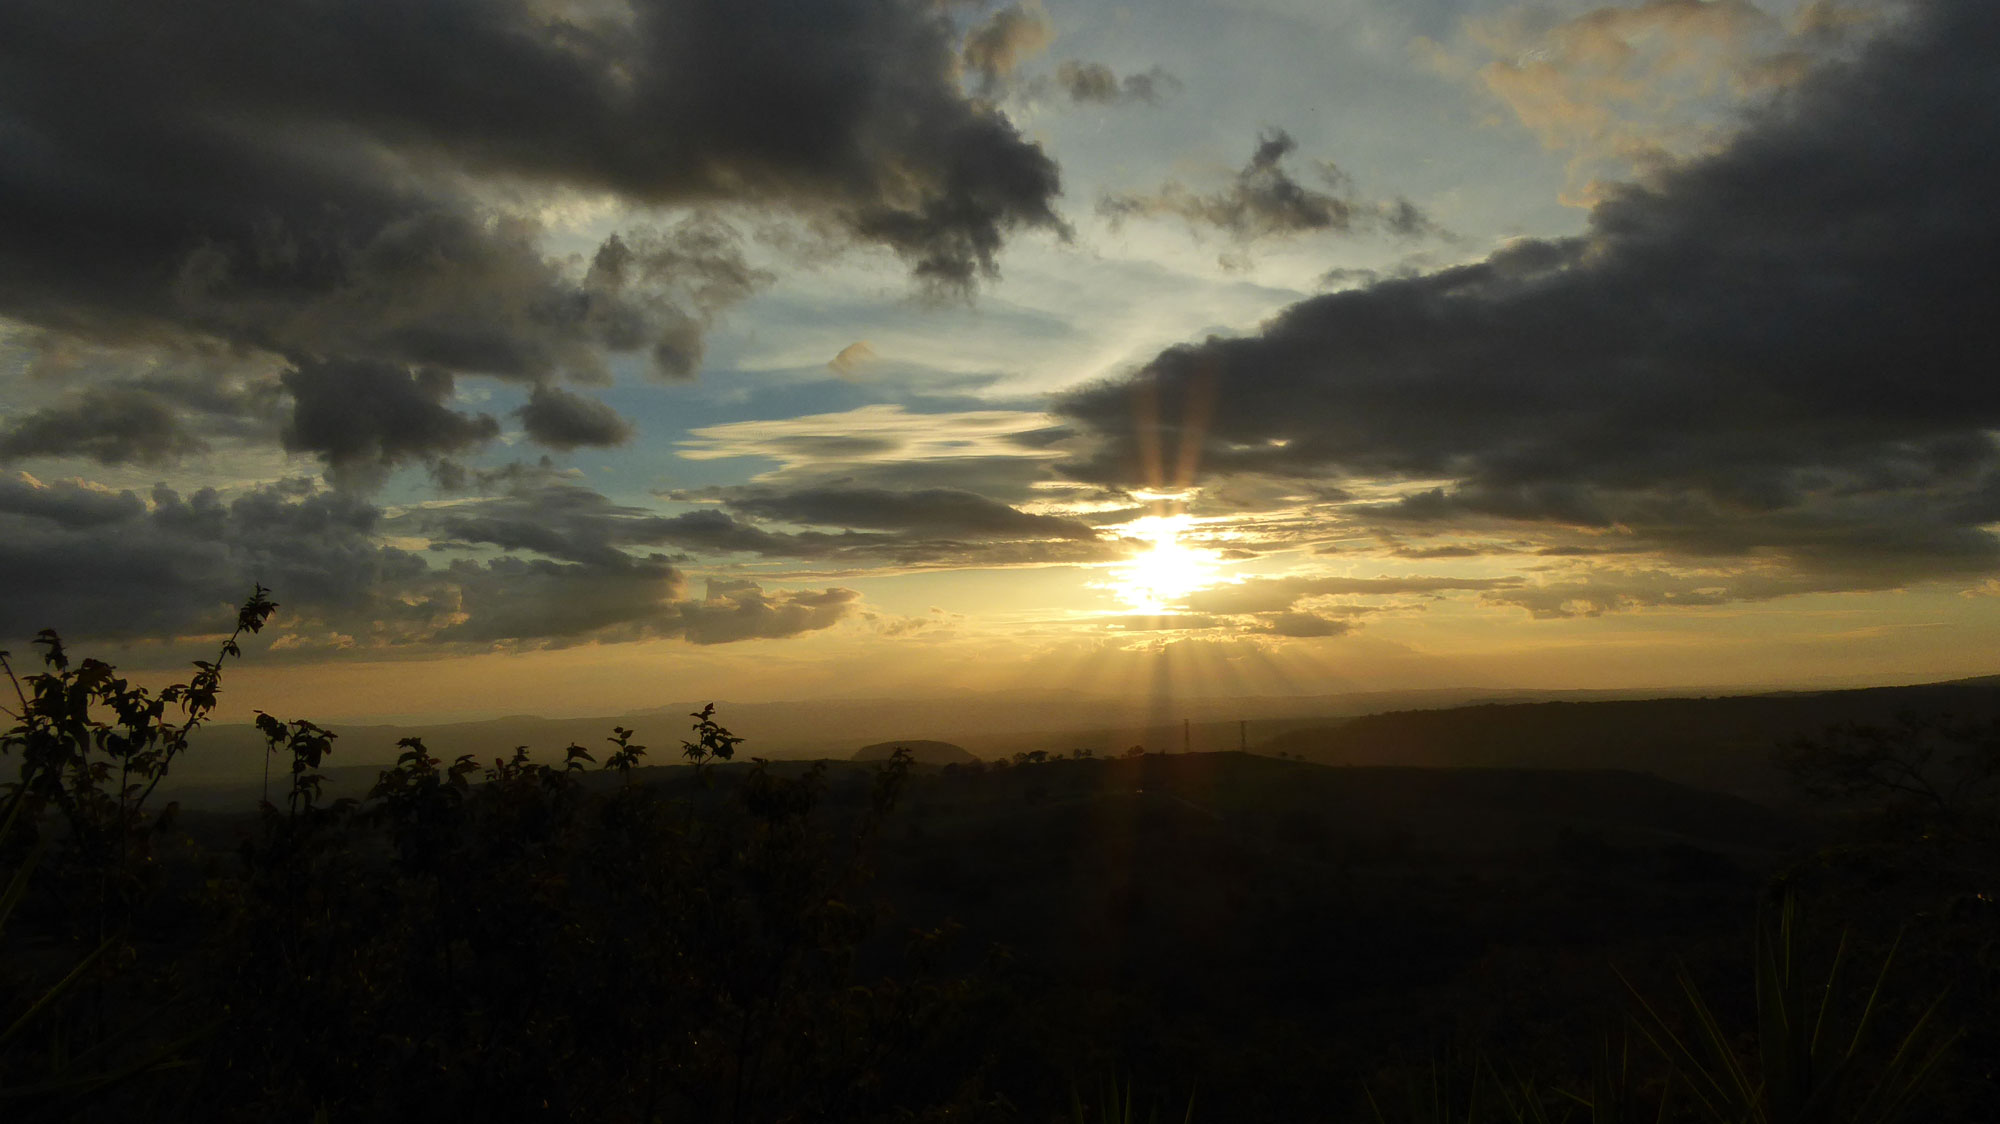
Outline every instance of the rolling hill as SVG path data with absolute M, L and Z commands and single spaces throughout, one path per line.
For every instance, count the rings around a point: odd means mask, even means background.
M 1259 744 L 1258 752 L 1293 756 L 1323 764 L 1638 770 L 1697 787 L 1782 805 L 1793 799 L 1789 780 L 1772 764 L 1771 755 L 1780 745 L 1842 723 L 1885 723 L 1903 710 L 1979 719 L 2000 718 L 2000 685 L 1986 679 L 1965 682 L 1814 693 L 1793 693 L 1717 698 L 1487 704 L 1439 710 L 1390 712 L 1356 718 L 1336 726 L 1289 731 Z

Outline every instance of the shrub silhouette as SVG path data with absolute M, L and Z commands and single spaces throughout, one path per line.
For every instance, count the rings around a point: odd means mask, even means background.
M 913 965 L 894 979 L 863 980 L 855 952 L 878 918 L 854 893 L 866 882 L 865 846 L 898 798 L 910 769 L 906 753 L 883 764 L 862 807 L 826 809 L 823 768 L 784 774 L 760 761 L 712 787 L 706 773 L 743 743 L 704 707 L 682 747 L 702 782 L 633 783 L 645 747 L 621 726 L 603 765 L 626 781 L 610 789 L 590 783 L 592 754 L 572 745 L 560 767 L 536 763 L 524 748 L 483 766 L 467 755 L 447 764 L 412 737 L 362 801 L 322 801 L 323 771 L 338 737 L 315 723 L 257 712 L 256 725 L 288 781 L 281 804 L 267 796 L 230 869 L 210 872 L 192 929 L 144 933 L 140 908 L 159 883 L 152 845 L 172 824 L 146 803 L 216 703 L 223 664 L 277 609 L 260 586 L 239 613 L 237 630 L 189 682 L 151 695 L 96 659 L 73 664 L 56 634 L 42 633 L 46 671 L 13 678 L 21 708 L 1 747 L 18 765 L 1 806 L 8 966 L 26 949 L 65 950 L 39 978 L 29 971 L 0 1056 L 0 1095 L 16 1119 L 543 1119 L 745 1121 L 866 1118 L 962 1095 L 927 1058 L 972 999 L 972 984 L 930 970 L 940 933 L 916 941 Z
M 1367 867 L 1421 872 L 1422 852 L 1356 836 L 1331 861 L 1332 827 L 1306 817 L 1242 833 L 1220 813 L 1183 814 L 1185 801 L 1132 799 L 1251 759 L 1103 759 L 1036 751 L 919 776 L 903 752 L 869 772 L 738 760 L 743 744 L 709 704 L 689 715 L 678 769 L 651 769 L 638 732 L 618 725 L 599 747 L 445 760 L 413 736 L 360 800 L 324 798 L 341 739 L 312 720 L 255 712 L 267 755 L 263 798 L 197 854 L 173 807 L 151 807 L 160 785 L 214 711 L 225 665 L 278 608 L 260 586 L 237 614 L 235 631 L 187 682 L 152 693 L 42 633 L 40 673 L 7 672 L 18 708 L 0 743 L 15 775 L 0 793 L 0 1115 L 15 1120 L 234 1120 L 953 1121 L 1130 1118 L 1149 1102 L 1169 1118 L 1194 1116 L 1187 1089 L 1203 1088 L 1202 1116 L 1225 1120 L 1328 1118 L 1298 1073 L 1344 1061 L 1293 1040 L 1293 1022 L 1384 965 L 1464 955 L 1444 903 L 1411 909 L 1402 883 L 1369 889 Z M 1711 1014 L 1689 975 L 1677 1003 L 1639 1011 L 1639 1035 L 1660 1047 L 1639 1060 L 1598 1045 L 1413 1082 L 1410 1120 L 1655 1119 L 1670 1087 L 1673 1118 L 1806 1120 L 1831 1100 L 1914 1112 L 1923 1077 L 1951 1063 L 1928 1026 L 1960 1021 L 1890 1002 L 1875 1022 L 1912 1031 L 1902 1063 L 1798 1038 L 1809 994 L 1790 917 L 1756 938 L 1762 1012 L 1775 1013 L 1755 1038 L 1709 1035 L 1732 1014 Z M 986 893 L 1018 869 L 1006 911 L 1047 910 L 1067 878 L 1131 948 L 1098 983 L 999 955 L 972 969 L 952 925 L 895 936 L 869 888 L 872 847 L 912 786 L 935 833 L 906 832 L 907 890 L 928 878 Z M 1266 1026 L 1227 1021 L 1239 986 L 1303 997 Z M 1164 1013 L 1191 994 L 1219 1013 L 1204 1039 Z M 1262 1090 L 1246 1079 L 1262 1057 L 1308 1058 Z M 1127 1073 L 1085 1105 L 1077 1074 Z M 1399 1108 L 1394 1081 L 1375 1081 L 1376 1113 Z M 1221 897 L 1176 892 L 1182 885 L 1226 887 Z

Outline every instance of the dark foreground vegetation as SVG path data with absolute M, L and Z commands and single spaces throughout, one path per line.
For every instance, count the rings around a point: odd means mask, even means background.
M 39 673 L 13 665 L 0 818 L 0 1119 L 37 1120 L 1019 1121 L 1145 1119 L 1220 1121 L 2000 1121 L 1999 731 L 1992 724 L 1913 715 L 1899 725 L 1850 725 L 1780 748 L 1775 760 L 1817 801 L 1807 815 L 1639 773 L 1601 770 L 1345 768 L 1242 754 L 1020 757 L 998 763 L 749 763 L 711 709 L 695 714 L 668 767 L 628 729 L 545 760 L 520 749 L 442 762 L 414 738 L 361 801 L 321 795 L 339 741 L 309 720 L 261 715 L 274 773 L 262 805 L 226 815 L 159 806 L 154 792 L 213 710 L 224 664 L 275 609 L 258 591 L 219 654 L 186 684 L 151 693 L 42 635 Z

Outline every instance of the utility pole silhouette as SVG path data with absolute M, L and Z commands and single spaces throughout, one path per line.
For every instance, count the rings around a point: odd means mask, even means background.
M 1243 752 L 1247 753 L 1247 720 L 1239 720 L 1239 752 Z
M 1184 717 L 1183 742 L 1183 753 L 1191 753 L 1191 720 Z

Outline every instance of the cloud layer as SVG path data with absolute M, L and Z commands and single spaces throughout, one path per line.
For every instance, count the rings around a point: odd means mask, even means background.
M 2000 342 L 1990 310 L 2000 301 L 2000 153 L 1971 139 L 2000 135 L 2000 78 L 1984 45 L 2000 39 L 2000 8 L 1970 0 L 1940 0 L 1886 33 L 1855 60 L 1808 76 L 1723 149 L 1608 193 L 1578 239 L 1515 242 L 1477 263 L 1315 298 L 1289 307 L 1253 336 L 1188 344 L 1164 351 L 1134 375 L 1065 397 L 1059 412 L 1099 437 L 1098 453 L 1071 466 L 1086 479 L 1149 485 L 1149 450 L 1191 441 L 1205 470 L 1342 484 L 1407 482 L 1400 495 L 1345 504 L 1340 519 L 1351 530 L 1517 534 L 1548 545 L 1637 547 L 1674 562 L 1675 574 L 1626 572 L 1597 596 L 1586 578 L 1548 604 L 1698 603 L 1816 589 L 1880 589 L 1919 579 L 1985 573 L 2000 565 L 2000 457 L 1991 434 L 2000 429 Z M 1136 392 L 1159 405 L 1134 414 Z
M 284 433 L 289 447 L 321 452 L 333 467 L 447 455 L 492 434 L 481 418 L 440 414 L 439 381 L 474 373 L 545 384 L 562 376 L 601 380 L 610 355 L 639 354 L 665 378 L 693 373 L 708 320 L 764 282 L 720 213 L 799 219 L 824 235 L 888 248 L 926 284 L 963 289 L 993 271 L 1003 239 L 1020 228 L 1056 228 L 1057 167 L 993 107 L 963 92 L 956 31 L 926 0 L 616 0 L 576 4 L 521 0 L 237 4 L 206 0 L 147 10 L 108 0 L 25 0 L 0 15 L 0 318 L 37 328 L 52 342 L 79 339 L 135 348 L 200 341 L 276 358 L 299 409 Z M 202 446 L 185 410 L 163 395 L 105 398 L 82 391 L 0 432 L 0 457 L 78 454 L 109 462 L 159 463 Z M 583 256 L 554 250 L 539 214 L 552 202 L 604 200 L 691 217 L 613 234 Z M 618 424 L 569 400 L 543 398 L 529 433 L 561 447 L 616 438 Z
M 20 637 L 54 626 L 72 638 L 155 639 L 210 633 L 231 619 L 231 610 L 257 581 L 277 591 L 285 612 L 274 620 L 277 648 L 315 654 L 450 653 L 676 637 L 703 644 L 790 636 L 831 627 L 855 611 L 860 597 L 851 590 L 767 591 L 752 582 L 711 583 L 705 597 L 689 598 L 684 574 L 666 555 L 625 549 L 672 537 L 632 527 L 638 516 L 580 488 L 546 489 L 522 504 L 449 516 L 389 514 L 348 492 L 326 491 L 303 479 L 257 489 L 227 500 L 209 489 L 184 497 L 162 486 L 145 497 L 69 483 L 46 484 L 19 473 L 0 478 L 0 568 L 11 588 L 35 590 L 33 600 L 10 598 L 0 605 L 0 635 Z M 402 533 L 428 524 L 461 534 L 461 542 Z

